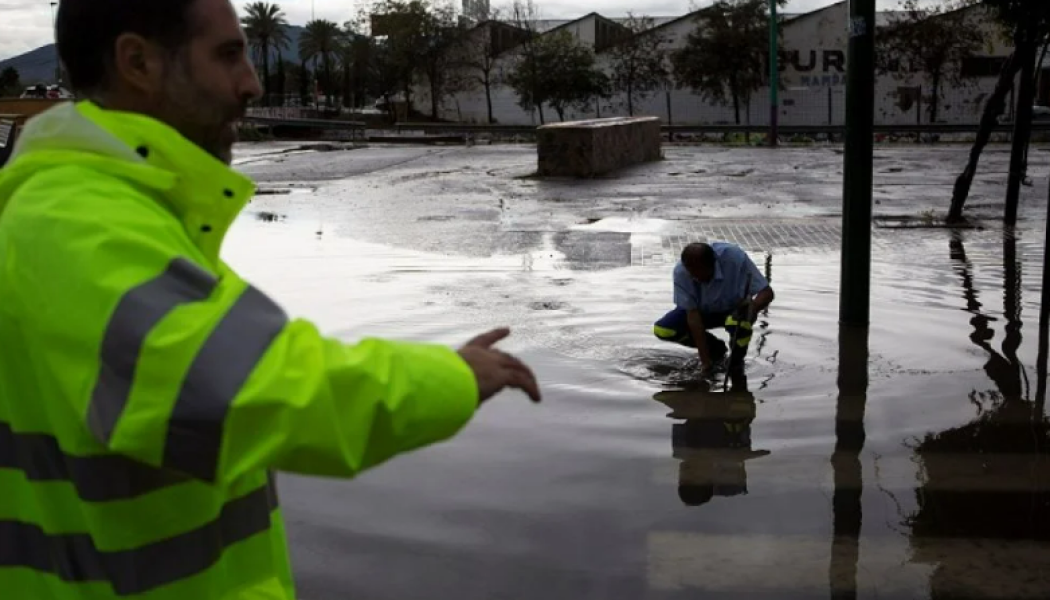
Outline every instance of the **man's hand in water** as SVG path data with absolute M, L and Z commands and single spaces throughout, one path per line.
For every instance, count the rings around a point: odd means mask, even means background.
M 505 388 L 510 387 L 522 390 L 535 402 L 540 402 L 541 396 L 537 382 L 531 370 L 520 360 L 493 347 L 498 342 L 509 335 L 509 329 L 501 328 L 476 337 L 459 350 L 459 354 L 473 371 L 479 388 L 480 402 L 484 402 L 497 394 Z
M 715 370 L 715 365 L 711 364 L 705 364 L 701 363 L 700 368 L 699 376 L 702 380 L 710 377 L 714 374 Z

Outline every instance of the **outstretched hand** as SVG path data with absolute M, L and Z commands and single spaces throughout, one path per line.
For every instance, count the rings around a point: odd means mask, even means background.
M 471 368 L 477 381 L 480 399 L 482 403 L 494 396 L 507 387 L 523 390 L 535 402 L 541 402 L 539 387 L 532 370 L 518 359 L 493 347 L 498 342 L 510 335 L 509 329 L 501 328 L 477 336 L 459 350 L 459 354 Z

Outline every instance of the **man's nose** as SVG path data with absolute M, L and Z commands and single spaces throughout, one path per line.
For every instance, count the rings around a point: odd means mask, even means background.
M 262 85 L 254 66 L 248 61 L 247 75 L 241 83 L 241 96 L 249 101 L 253 101 L 259 99 L 263 94 Z

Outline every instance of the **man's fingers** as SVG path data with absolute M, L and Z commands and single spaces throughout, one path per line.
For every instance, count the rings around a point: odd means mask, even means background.
M 467 343 L 467 346 L 473 346 L 485 348 L 488 348 L 505 338 L 510 334 L 509 328 L 503 327 L 487 332 L 476 337 Z
M 506 372 L 509 385 L 525 392 L 535 404 L 541 402 L 541 395 L 538 384 L 533 376 L 528 372 L 515 369 L 507 369 Z
M 523 362 L 514 356 L 498 350 L 493 350 L 499 358 L 501 366 L 506 370 L 512 386 L 525 391 L 534 402 L 541 402 L 541 397 L 538 384 L 534 374 L 530 368 Z
M 516 357 L 507 353 L 498 350 L 494 350 L 499 356 L 501 365 L 510 369 L 523 372 L 529 376 L 534 378 L 532 371 L 526 364 Z

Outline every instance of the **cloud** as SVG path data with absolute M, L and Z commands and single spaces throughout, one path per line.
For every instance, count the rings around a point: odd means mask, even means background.
M 3 24 L 2 28 L 3 33 L 0 37 L 0 59 L 7 58 L 36 48 L 49 43 L 53 40 L 53 33 L 50 3 L 44 1 L 24 2 L 0 2 L 0 20 Z
M 0 38 L 0 60 L 20 54 L 52 42 L 51 9 L 49 3 L 43 0 L 9 1 L 0 2 L 0 19 L 3 23 L 3 34 Z M 652 0 L 643 4 L 633 0 L 590 0 L 585 5 L 577 0 L 536 0 L 542 16 L 548 18 L 574 18 L 592 11 L 612 16 L 621 16 L 630 10 L 638 14 L 661 16 L 676 16 L 687 13 L 697 2 L 693 0 Z M 343 23 L 355 17 L 358 6 L 363 5 L 363 1 L 351 2 L 344 0 L 286 0 L 278 2 L 292 24 L 305 24 L 313 16 Z M 805 12 L 831 4 L 835 0 L 792 0 L 786 9 L 792 12 Z M 880 9 L 890 9 L 897 4 L 896 0 L 878 0 Z M 239 9 L 251 0 L 234 0 Z M 495 7 L 510 3 L 499 0 L 492 0 Z M 713 0 L 702 0 L 699 5 L 709 5 Z

